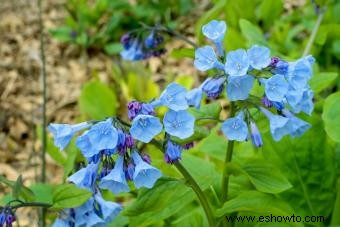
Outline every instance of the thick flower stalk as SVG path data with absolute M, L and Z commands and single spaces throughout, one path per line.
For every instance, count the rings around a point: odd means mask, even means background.
M 92 192 L 93 196 L 81 207 L 64 210 L 62 215 L 55 221 L 54 226 L 69 226 L 87 224 L 85 226 L 104 225 L 111 221 L 123 208 L 117 203 L 106 201 L 101 196 L 101 189 L 110 190 L 113 194 L 117 194 L 130 191 L 129 181 L 133 182 L 136 188 L 146 187 L 151 188 L 162 175 L 160 171 L 151 165 L 151 159 L 149 155 L 139 150 L 137 144 L 144 143 L 155 143 L 164 152 L 164 159 L 166 163 L 175 165 L 190 182 L 200 201 L 206 213 L 210 226 L 214 226 L 214 219 L 208 202 L 204 194 L 195 181 L 179 162 L 183 151 L 192 147 L 194 142 L 182 145 L 175 141 L 188 138 L 193 135 L 196 119 L 188 110 L 193 107 L 199 109 L 203 98 L 214 100 L 225 96 L 231 103 L 231 114 L 229 118 L 222 120 L 221 130 L 228 140 L 229 147 L 226 156 L 226 162 L 231 160 L 234 141 L 240 142 L 251 140 L 255 147 L 264 146 L 260 131 L 256 124 L 255 114 L 262 114 L 267 117 L 270 123 L 270 131 L 274 140 L 278 141 L 285 136 L 298 137 L 311 127 L 308 123 L 298 118 L 295 114 L 302 112 L 310 115 L 313 109 L 313 93 L 307 83 L 312 75 L 312 66 L 315 59 L 311 56 L 304 57 L 293 62 L 287 62 L 279 58 L 270 56 L 270 51 L 267 47 L 255 45 L 248 49 L 240 49 L 225 53 L 223 46 L 223 40 L 227 27 L 225 22 L 214 20 L 203 26 L 202 32 L 215 45 L 196 48 L 194 64 L 197 69 L 201 71 L 213 70 L 214 76 L 208 78 L 199 86 L 189 91 L 177 83 L 170 83 L 159 96 L 148 103 L 132 101 L 128 104 L 128 118 L 131 124 L 114 117 L 99 121 L 84 122 L 76 125 L 58 124 L 50 124 L 49 129 L 54 136 L 54 142 L 60 149 L 64 149 L 75 134 L 82 132 L 76 139 L 76 144 L 87 161 L 87 165 L 69 177 L 68 181 L 73 183 Z M 151 50 L 155 51 L 163 41 L 158 29 L 150 30 L 149 36 L 138 36 L 133 32 L 124 35 L 121 41 L 125 48 L 121 53 L 123 58 L 129 60 L 139 60 L 149 58 Z M 225 172 L 223 177 L 222 194 L 222 201 L 227 200 L 228 182 L 229 177 Z M 253 90 L 254 83 L 260 83 L 264 93 L 258 96 Z M 158 107 L 166 107 L 167 111 L 162 119 L 156 115 Z M 164 138 L 163 142 L 154 139 L 161 136 Z

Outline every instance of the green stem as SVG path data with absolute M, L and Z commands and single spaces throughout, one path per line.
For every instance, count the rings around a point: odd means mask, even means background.
M 176 162 L 174 165 L 186 180 L 195 193 L 202 206 L 207 218 L 210 227 L 214 227 L 216 226 L 214 214 L 213 213 L 209 203 L 204 193 L 193 177 L 191 175 L 186 169 L 180 162 Z M 153 144 L 161 151 L 164 152 L 162 142 L 158 141 L 154 139 L 150 142 Z
M 222 190 L 221 195 L 221 202 L 224 203 L 228 198 L 228 194 L 229 178 L 229 174 L 227 170 L 227 166 L 229 162 L 231 162 L 233 151 L 234 145 L 234 141 L 230 140 L 228 140 L 227 152 L 226 153 L 223 172 L 222 178 L 222 182 L 221 189 Z M 230 104 L 230 116 L 228 117 L 234 117 L 235 113 L 235 105 L 232 101 Z
M 312 33 L 306 46 L 303 53 L 303 57 L 308 55 L 311 49 L 313 44 L 316 37 L 316 35 L 320 26 L 324 15 L 325 9 L 321 9 L 319 14 L 315 25 L 314 26 Z
M 198 48 L 198 45 L 192 41 L 187 38 L 183 35 L 179 33 L 178 32 L 166 27 L 161 27 L 160 30 L 165 32 L 172 36 L 173 36 L 189 44 L 196 49 Z
M 307 189 L 303 181 L 301 174 L 296 158 L 295 153 L 293 153 L 294 163 L 294 164 L 298 178 L 300 185 L 301 185 L 304 196 L 304 197 L 311 212 L 314 217 L 316 214 L 311 202 Z
M 196 194 L 203 208 L 207 218 L 209 225 L 209 226 L 213 227 L 216 226 L 215 221 L 215 219 L 209 203 L 204 193 L 195 180 L 180 162 L 176 162 L 174 165 L 188 182 L 190 186 Z
M 339 216 L 340 212 L 340 178 L 338 178 L 337 181 L 337 187 L 336 185 L 337 191 L 336 198 L 333 211 L 332 215 L 331 224 L 335 226 L 335 225 L 339 225 L 340 223 L 340 214 Z
M 10 207 L 13 209 L 17 209 L 23 207 L 39 207 L 48 208 L 52 206 L 51 204 L 36 202 L 25 202 L 27 203 L 23 203 L 16 205 Z
M 222 178 L 221 193 L 221 203 L 224 204 L 228 199 L 229 185 L 229 181 L 230 175 L 228 172 L 227 167 L 230 162 L 231 162 L 232 158 L 233 151 L 234 147 L 234 141 L 232 140 L 228 140 L 227 149 L 224 165 Z M 230 102 L 230 113 L 229 117 L 234 117 L 235 113 L 235 106 L 234 102 Z M 233 223 L 228 222 L 226 219 L 223 219 L 222 223 L 224 227 L 229 226 Z
M 42 114 L 43 118 L 42 129 L 42 147 L 41 158 L 42 162 L 41 173 L 41 181 L 44 182 L 46 181 L 46 159 L 47 139 L 47 135 L 46 128 L 47 124 L 46 113 L 47 93 L 46 78 L 46 61 L 45 56 L 44 35 L 44 28 L 42 16 L 42 0 L 38 0 L 39 18 L 40 41 L 40 45 L 41 65 L 42 69 L 41 70 L 42 79 L 43 97 Z M 41 226 L 46 226 L 45 220 L 46 212 L 46 211 L 43 207 L 40 214 Z

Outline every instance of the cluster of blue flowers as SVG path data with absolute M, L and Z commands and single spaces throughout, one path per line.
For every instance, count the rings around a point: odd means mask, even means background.
M 194 64 L 197 69 L 201 71 L 206 71 L 212 69 L 218 71 L 217 76 L 208 79 L 201 85 L 201 89 L 206 93 L 208 97 L 217 98 L 222 92 L 226 85 L 226 94 L 229 100 L 236 102 L 236 107 L 238 102 L 243 104 L 241 108 L 238 108 L 236 116 L 228 119 L 222 125 L 222 131 L 229 140 L 244 141 L 248 139 L 252 140 L 255 146 L 259 147 L 263 145 L 262 139 L 258 129 L 248 109 L 255 108 L 261 111 L 270 120 L 270 130 L 274 140 L 279 141 L 284 135 L 289 135 L 293 137 L 301 136 L 311 125 L 297 117 L 293 114 L 304 112 L 310 115 L 313 109 L 313 92 L 307 84 L 312 75 L 312 66 L 314 62 L 314 58 L 310 56 L 305 57 L 293 62 L 287 62 L 275 57 L 270 57 L 270 51 L 267 47 L 255 45 L 248 50 L 240 49 L 229 52 L 225 55 L 222 43 L 226 29 L 226 22 L 214 20 L 203 26 L 202 31 L 205 36 L 215 44 L 217 54 L 212 46 L 206 46 L 199 48 L 195 51 L 195 60 Z M 264 95 L 261 99 L 261 102 L 256 102 L 261 98 L 251 95 L 253 85 L 256 80 L 264 87 Z M 199 94 L 199 90 L 192 91 L 193 103 L 198 104 Z M 274 109 L 279 114 L 273 114 Z
M 124 49 L 121 53 L 121 57 L 126 60 L 135 61 L 140 60 L 144 60 L 153 57 L 158 57 L 166 53 L 166 49 L 163 47 L 164 37 L 156 29 L 152 29 L 146 37 L 144 36 L 143 31 L 138 30 L 134 32 L 130 32 L 125 34 L 121 37 L 121 43 Z
M 109 118 L 103 121 L 93 121 L 80 123 L 75 125 L 59 124 L 50 124 L 48 128 L 54 137 L 55 145 L 62 149 L 66 147 L 76 133 L 86 130 L 76 140 L 76 144 L 88 162 L 86 166 L 69 177 L 69 181 L 92 192 L 93 197 L 80 207 L 64 210 L 62 216 L 55 221 L 54 226 L 70 226 L 79 225 L 90 226 L 108 223 L 119 213 L 122 208 L 119 204 L 103 200 L 101 190 L 106 189 L 115 194 L 130 191 L 127 181 L 132 181 L 136 188 L 145 187 L 150 189 L 161 176 L 161 171 L 150 165 L 151 160 L 149 155 L 138 150 L 137 141 L 144 143 L 154 142 L 155 138 L 161 134 L 164 138 L 164 159 L 166 163 L 172 164 L 180 160 L 183 150 L 193 147 L 193 142 L 183 145 L 177 144 L 173 138 L 184 139 L 191 137 L 194 133 L 195 117 L 187 110 L 191 107 L 199 109 L 204 96 L 211 99 L 217 99 L 225 89 L 225 93 L 229 100 L 235 103 L 235 115 L 224 121 L 221 128 L 228 140 L 244 141 L 250 139 L 257 148 L 263 145 L 262 137 L 252 115 L 253 111 L 261 112 L 270 120 L 270 130 L 274 140 L 279 141 L 285 134 L 294 137 L 300 136 L 311 126 L 293 114 L 304 112 L 310 115 L 313 109 L 313 93 L 308 85 L 308 81 L 312 75 L 313 57 L 308 56 L 293 62 L 287 62 L 275 57 L 270 57 L 270 50 L 266 47 L 255 45 L 247 50 L 239 49 L 226 54 L 222 44 L 227 27 L 225 22 L 213 20 L 202 27 L 202 32 L 215 45 L 196 48 L 194 65 L 199 71 L 215 70 L 215 76 L 207 78 L 200 86 L 188 91 L 182 86 L 176 83 L 169 84 L 158 98 L 146 103 L 131 101 L 128 105 L 128 115 L 131 125 L 116 118 Z M 125 49 L 121 54 L 125 59 L 132 60 L 148 59 L 148 51 L 157 48 L 162 41 L 153 30 L 144 41 L 130 33 L 121 37 Z M 256 80 L 263 88 L 264 94 L 259 97 L 252 94 L 253 86 Z M 166 107 L 167 111 L 162 120 L 156 116 L 156 107 Z
M 11 227 L 13 222 L 16 220 L 15 214 L 13 212 L 9 207 L 0 207 L 0 225 L 1 227 L 5 225 L 7 227 Z
M 121 205 L 110 201 L 105 201 L 101 195 L 101 189 L 106 189 L 115 194 L 130 191 L 127 181 L 133 181 L 137 188 L 144 187 L 151 188 L 161 175 L 161 171 L 150 165 L 151 160 L 147 154 L 139 153 L 134 140 L 124 125 L 117 119 L 108 118 L 107 120 L 96 122 L 85 122 L 74 125 L 60 124 L 50 124 L 48 129 L 54 136 L 55 145 L 62 149 L 66 147 L 77 132 L 87 129 L 83 134 L 77 137 L 76 144 L 88 162 L 87 166 L 79 170 L 69 177 L 68 181 L 73 183 L 79 187 L 86 189 L 92 192 L 93 197 L 80 207 L 71 209 L 66 209 L 53 225 L 54 227 L 63 226 L 85 226 L 104 225 L 110 222 L 122 209 Z

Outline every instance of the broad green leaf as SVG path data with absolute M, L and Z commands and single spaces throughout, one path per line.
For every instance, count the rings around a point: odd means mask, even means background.
M 194 49 L 192 48 L 182 48 L 178 49 L 173 49 L 170 55 L 172 57 L 178 59 L 182 59 L 183 57 L 192 58 L 190 59 L 194 58 Z
M 340 92 L 337 92 L 327 97 L 324 104 L 324 108 L 322 116 L 322 118 L 325 124 L 325 129 L 330 138 L 337 142 L 340 142 L 340 104 L 339 106 L 340 100 Z
M 260 28 L 256 26 L 249 21 L 244 19 L 240 19 L 239 23 L 241 31 L 243 35 L 248 41 L 248 45 L 250 46 L 256 44 L 261 45 L 268 46 L 267 41 L 266 41 L 262 32 Z
M 222 135 L 218 134 L 220 126 L 216 126 L 216 127 L 212 129 L 209 136 L 205 138 L 196 145 L 193 149 L 207 154 L 210 156 L 215 158 L 221 161 L 225 161 L 225 153 L 227 149 L 227 139 Z
M 62 184 L 64 185 L 59 185 L 54 188 L 53 193 L 53 204 L 52 208 L 58 209 L 63 208 L 68 208 L 77 207 L 81 205 L 87 201 L 92 195 L 90 191 L 83 189 L 78 188 L 76 185 L 72 184 Z
M 53 202 L 53 186 L 49 184 L 45 184 L 40 183 L 30 186 L 30 188 L 33 192 L 35 196 L 35 202 L 40 202 L 52 204 Z
M 139 226 L 150 226 L 151 224 L 163 219 L 165 219 L 169 217 L 177 212 L 183 207 L 189 203 L 194 200 L 195 196 L 191 189 L 183 184 L 183 183 L 173 179 L 167 178 L 160 178 L 157 182 L 152 189 L 143 189 L 139 191 L 137 199 L 129 206 L 122 211 L 122 215 L 130 217 L 130 224 L 133 226 L 139 224 Z
M 190 90 L 192 87 L 194 83 L 194 77 L 192 75 L 188 75 L 186 76 L 180 76 L 175 79 L 175 82 L 181 85 L 187 89 Z
M 215 170 L 215 164 L 212 162 L 208 162 L 205 160 L 201 158 L 195 156 L 189 153 L 184 152 L 182 155 L 182 159 L 181 162 L 182 164 L 192 176 L 200 186 L 203 190 L 204 190 L 215 184 L 215 183 L 220 182 L 221 174 Z
M 265 215 L 286 216 L 290 216 L 295 214 L 293 209 L 284 201 L 279 199 L 272 195 L 256 191 L 246 191 L 240 193 L 237 197 L 226 202 L 220 209 L 216 210 L 217 217 L 222 217 L 235 212 L 244 212 Z M 294 226 L 304 226 L 299 223 L 291 222 L 290 224 Z
M 11 187 L 12 189 L 12 197 L 15 199 L 19 199 L 21 198 L 25 200 L 23 201 L 33 201 L 34 199 L 34 194 L 30 189 L 23 185 L 23 182 L 22 175 L 19 175 L 19 176 L 16 181 L 6 181 L 7 185 Z
M 199 124 L 203 122 L 204 124 L 204 120 L 211 122 L 210 118 L 215 122 L 219 119 L 220 113 L 222 108 L 219 102 L 215 102 L 210 104 L 204 105 L 201 106 L 200 109 L 192 108 L 189 109 L 189 111 L 196 119 L 196 123 Z
M 332 210 L 335 195 L 334 192 L 336 166 L 334 150 L 334 145 L 329 140 L 323 128 L 322 120 L 317 115 L 308 118 L 309 122 L 312 126 L 302 137 L 293 139 L 285 137 L 279 142 L 274 141 L 269 133 L 263 134 L 264 145 L 262 149 L 263 156 L 281 170 L 293 187 L 279 194 L 279 196 L 292 205 L 299 215 L 321 215 L 325 217 L 329 216 Z
M 283 1 L 281 0 L 274 0 L 276 1 L 270 0 L 262 0 L 258 9 L 256 13 L 257 16 L 260 20 L 264 21 L 265 25 L 272 25 L 273 21 L 280 16 L 281 13 L 283 9 Z
M 105 84 L 97 80 L 92 80 L 84 85 L 83 90 L 82 88 L 81 94 L 78 101 L 81 112 L 87 116 L 92 119 L 98 119 L 98 120 L 115 115 L 117 106 L 117 99 L 115 93 Z
M 129 218 L 128 218 L 124 216 L 120 213 L 119 215 L 115 217 L 113 221 L 108 224 L 108 227 L 123 227 L 128 226 L 129 222 Z
M 282 174 L 278 168 L 271 164 L 267 161 L 261 159 L 253 158 L 249 158 L 245 162 L 241 164 L 243 170 L 249 178 L 249 179 L 258 191 L 269 193 L 279 193 L 288 189 L 292 187 L 292 186 L 284 175 Z
M 208 226 L 208 222 L 204 219 L 205 215 L 203 211 L 200 207 L 189 204 L 189 205 L 185 207 L 173 218 L 171 218 L 171 222 L 169 226 L 173 227 L 192 226 L 198 227 L 201 226 Z
M 123 50 L 122 44 L 120 43 L 108 43 L 110 44 L 106 44 L 104 47 L 105 52 L 110 55 L 112 55 L 117 54 Z
M 313 76 L 309 82 L 311 87 L 314 92 L 318 93 L 329 87 L 334 84 L 335 84 L 335 81 L 338 75 L 336 72 L 325 72 L 323 73 L 319 73 Z
M 75 141 L 75 137 L 66 148 L 65 151 L 67 154 L 67 159 L 64 164 L 63 166 L 64 168 L 64 177 L 67 177 L 71 172 L 74 168 L 74 165 L 77 157 L 79 153 L 80 153 L 78 148 L 76 146 Z

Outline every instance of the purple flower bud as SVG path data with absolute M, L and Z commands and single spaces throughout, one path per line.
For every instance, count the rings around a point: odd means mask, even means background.
M 271 60 L 271 62 L 269 66 L 272 67 L 276 67 L 276 65 L 280 60 L 280 58 L 278 57 L 272 57 Z
M 221 93 L 223 89 L 226 78 L 225 76 L 221 76 L 223 77 L 213 78 L 209 78 L 203 82 L 202 86 L 202 90 L 207 94 L 207 97 L 214 99 L 216 99 Z
M 181 159 L 181 155 L 182 151 L 183 148 L 179 145 L 171 141 L 168 141 L 166 151 L 164 157 L 165 162 L 169 164 L 172 164 L 176 162 Z
M 264 96 L 261 101 L 262 101 L 262 103 L 265 107 L 270 108 L 273 106 L 272 100 L 271 102 L 266 96 Z
M 6 226 L 12 226 L 12 224 L 16 219 L 14 215 L 12 214 L 8 214 L 6 218 Z
M 129 134 L 126 134 L 125 146 L 129 148 L 132 148 L 134 145 L 134 141 L 133 137 Z
M 257 147 L 261 147 L 263 144 L 262 138 L 260 133 L 255 123 L 254 122 L 250 122 L 250 126 L 251 134 L 252 143 Z
M 146 153 L 142 153 L 141 156 L 141 157 L 143 160 L 144 161 L 149 164 L 151 164 L 151 159 L 150 155 Z
M 132 180 L 133 178 L 134 173 L 135 169 L 135 165 L 131 162 L 130 161 L 125 169 L 125 176 L 127 180 Z
M 129 102 L 127 106 L 128 108 L 128 117 L 130 121 L 134 119 L 138 114 L 140 111 L 142 107 L 142 104 L 140 102 L 136 101 L 132 101 L 130 102 Z
M 128 33 L 127 33 L 123 35 L 120 40 L 121 44 L 123 45 L 125 49 L 128 49 L 131 45 L 131 35 Z
M 139 101 L 131 101 L 130 103 L 129 101 L 127 108 L 128 106 L 128 118 L 131 120 L 133 120 L 136 116 L 140 114 L 147 115 L 155 115 L 154 107 L 151 104 L 138 102 Z
M 192 148 L 193 146 L 194 148 L 194 142 L 189 142 L 191 143 L 188 143 L 184 145 L 183 146 L 184 149 L 187 150 Z

